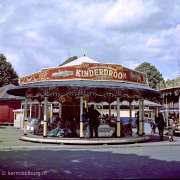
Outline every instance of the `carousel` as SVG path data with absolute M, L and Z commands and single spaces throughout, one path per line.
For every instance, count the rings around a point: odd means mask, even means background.
M 110 113 L 107 118 L 103 113 L 99 115 L 98 137 L 110 137 L 119 138 L 125 136 L 124 129 L 125 129 L 121 119 L 121 105 L 123 101 L 127 101 L 129 104 L 129 123 L 132 118 L 132 102 L 135 101 L 139 103 L 138 114 L 138 121 L 136 122 L 137 130 L 137 135 L 142 137 L 144 134 L 144 100 L 147 100 L 155 102 L 159 102 L 160 95 L 159 91 L 147 87 L 145 74 L 132 70 L 117 64 L 103 64 L 84 56 L 64 65 L 52 68 L 43 69 L 40 71 L 20 78 L 20 86 L 8 90 L 9 94 L 26 98 L 22 106 L 24 112 L 23 125 L 23 132 L 24 136 L 29 136 L 29 134 L 33 134 L 37 137 L 48 138 L 52 135 L 55 129 L 60 128 L 65 131 L 58 134 L 59 139 L 68 137 L 75 138 L 85 138 L 85 128 L 87 128 L 84 124 L 83 117 L 84 109 L 88 112 L 89 108 L 93 104 L 104 102 L 109 104 L 114 103 L 114 107 L 116 114 L 112 116 Z M 28 128 L 33 120 L 36 120 L 37 127 L 33 129 L 33 133 L 30 133 L 31 128 Z

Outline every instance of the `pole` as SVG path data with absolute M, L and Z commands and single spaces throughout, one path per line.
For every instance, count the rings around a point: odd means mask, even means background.
M 40 121 L 41 117 L 41 103 L 39 101 L 38 106 L 38 118 Z
M 117 101 L 117 123 L 116 121 L 117 125 L 117 132 L 116 133 L 117 137 L 120 137 L 121 135 L 121 127 L 120 114 L 120 99 L 118 96 Z
M 50 120 L 52 123 L 53 117 L 53 104 L 51 102 L 50 107 Z
M 59 118 L 62 118 L 62 103 L 59 103 Z
M 144 124 L 143 120 L 144 116 L 143 118 L 144 114 L 144 103 L 143 99 L 140 99 L 139 102 L 139 134 L 141 137 L 144 133 Z
M 43 130 L 43 137 L 47 137 L 47 122 L 48 114 L 48 110 L 47 97 L 45 97 L 44 100 L 44 117 Z
M 166 126 L 167 128 L 169 124 L 168 121 L 168 107 L 167 96 L 166 99 Z
M 27 135 L 27 112 L 28 100 L 29 99 L 25 98 L 24 108 L 24 112 L 23 125 L 24 135 Z
M 83 123 L 82 119 L 83 111 L 83 96 L 81 96 L 80 99 L 80 137 L 84 137 L 83 130 Z
M 144 132 L 144 99 L 142 99 L 142 135 L 146 134 Z
M 131 121 L 132 119 L 132 104 L 133 103 L 129 102 L 129 108 L 130 106 L 129 113 L 129 117 Z
M 30 102 L 30 114 L 29 117 L 31 121 L 32 115 L 32 102 Z

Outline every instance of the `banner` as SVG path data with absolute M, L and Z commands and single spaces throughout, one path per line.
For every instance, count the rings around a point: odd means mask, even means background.
M 108 81 L 127 81 L 137 83 L 145 84 L 145 75 L 142 73 L 132 70 L 131 70 L 120 65 L 108 64 L 102 64 L 88 63 L 84 63 L 80 65 L 79 65 L 63 67 L 58 67 L 54 68 L 44 69 L 40 72 L 39 72 L 20 78 L 20 84 L 24 84 L 37 82 L 46 81 L 71 80 L 87 80 Z

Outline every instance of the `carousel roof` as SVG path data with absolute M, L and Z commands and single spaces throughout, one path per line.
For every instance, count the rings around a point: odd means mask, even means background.
M 9 85 L 6 85 L 0 88 L 0 100 L 13 100 L 11 99 L 21 100 L 22 98 L 23 97 L 13 96 L 15 95 L 10 95 L 6 92 L 10 89 L 12 89 L 18 87 L 12 84 L 7 84 Z
M 82 80 L 81 80 L 71 80 L 67 81 L 54 81 L 44 82 L 40 82 L 29 84 L 23 85 L 12 89 L 8 91 L 8 93 L 16 95 L 23 96 L 25 95 L 25 90 L 29 88 L 49 88 L 62 87 L 66 87 L 79 88 L 77 87 L 86 88 L 99 88 L 116 89 L 132 90 L 143 91 L 147 93 L 155 93 L 159 94 L 159 91 L 152 89 L 149 87 L 145 85 L 141 84 L 130 83 L 124 82 L 103 81 Z
M 20 78 L 20 82 L 21 86 L 12 89 L 8 91 L 9 94 L 19 96 L 27 96 L 31 90 L 36 91 L 40 91 L 38 92 L 40 95 L 42 90 L 44 94 L 47 89 L 52 89 L 49 91 L 53 91 L 53 89 L 58 88 L 57 93 L 60 95 L 65 94 L 67 90 L 69 94 L 75 89 L 76 93 L 80 95 L 88 94 L 92 95 L 95 90 L 95 95 L 105 96 L 110 93 L 113 96 L 127 96 L 147 98 L 150 97 L 150 99 L 156 98 L 160 95 L 159 91 L 152 89 L 146 85 L 146 81 L 145 74 L 130 69 L 117 64 L 103 64 L 96 61 L 88 57 L 84 56 L 62 66 L 54 68 L 49 68 Z M 79 88 L 81 92 L 77 92 Z
M 61 67 L 65 67 L 70 66 L 79 65 L 83 63 L 99 63 L 99 62 L 88 57 L 84 56 L 82 57 L 81 57 L 75 60 L 61 66 Z

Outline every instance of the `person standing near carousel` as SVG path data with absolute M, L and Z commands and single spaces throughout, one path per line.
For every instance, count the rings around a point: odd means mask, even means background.
M 158 116 L 155 117 L 155 121 L 157 125 L 159 131 L 160 141 L 163 141 L 163 137 L 164 133 L 165 123 L 162 113 L 160 113 L 159 111 Z
M 170 116 L 169 121 L 168 133 L 169 139 L 170 142 L 174 141 L 174 137 L 173 139 L 174 133 L 176 126 L 173 116 Z
M 88 137 L 89 139 L 89 130 L 90 132 L 89 127 L 89 116 L 86 108 L 83 108 L 82 120 L 83 122 L 83 133 L 84 137 Z
M 89 108 L 88 116 L 89 114 L 89 120 L 90 132 L 90 136 L 92 139 L 93 135 L 93 131 L 94 131 L 96 139 L 98 136 L 98 127 L 100 123 L 99 118 L 100 114 L 95 108 L 94 110 L 94 105 L 90 105 L 92 106 Z

